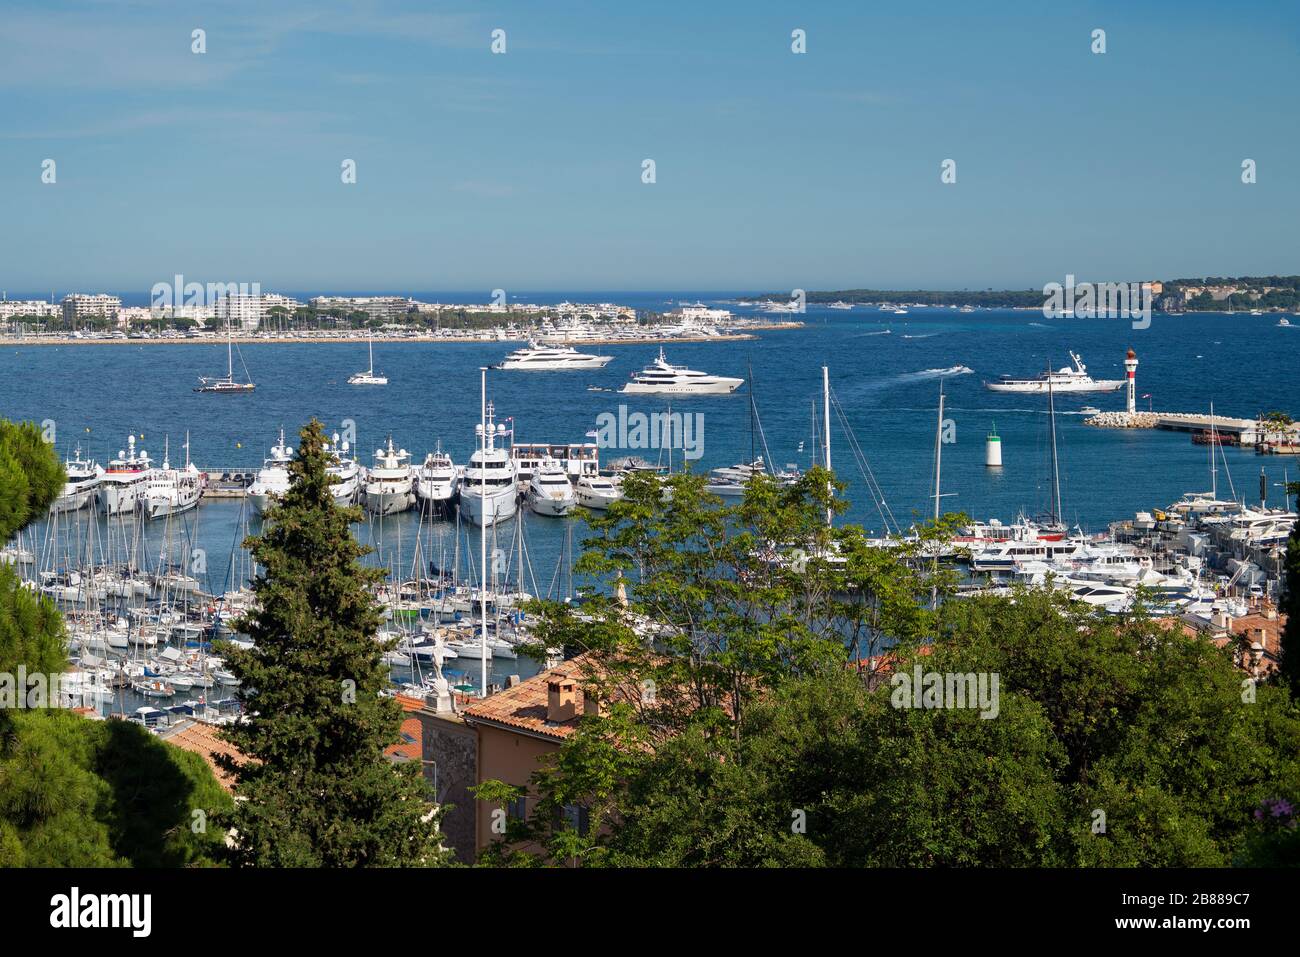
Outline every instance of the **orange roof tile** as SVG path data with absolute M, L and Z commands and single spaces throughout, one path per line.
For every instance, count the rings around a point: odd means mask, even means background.
M 161 732 L 159 737 L 166 742 L 182 749 L 199 754 L 212 769 L 222 787 L 229 792 L 234 792 L 235 776 L 216 765 L 215 755 L 220 754 L 228 755 L 241 763 L 246 759 L 244 755 L 220 737 L 220 730 L 217 726 L 195 719 L 188 719 Z

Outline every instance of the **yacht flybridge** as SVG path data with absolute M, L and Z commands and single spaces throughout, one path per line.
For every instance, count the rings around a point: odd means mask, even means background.
M 1088 373 L 1080 357 L 1070 350 L 1071 366 L 1063 367 L 1059 370 L 1031 379 L 1018 379 L 1005 375 L 998 382 L 984 382 L 986 389 L 997 392 L 1016 393 L 1046 393 L 1050 391 L 1057 393 L 1098 392 L 1111 392 L 1124 388 L 1125 380 L 1095 380 Z
M 348 378 L 348 384 L 357 385 L 388 385 L 388 380 L 386 376 L 374 374 L 373 349 L 373 334 L 369 338 L 369 367 L 363 372 L 355 373 Z
M 248 376 L 246 366 L 244 371 L 248 381 L 242 382 L 236 382 L 233 377 L 233 333 L 228 330 L 228 369 L 226 377 L 199 377 L 200 385 L 193 390 L 200 393 L 235 394 L 246 393 L 254 391 L 255 385 Z
M 56 512 L 75 511 L 95 502 L 104 473 L 103 467 L 98 465 L 96 461 L 83 459 L 79 444 L 72 456 L 64 461 L 67 480 L 63 490 L 51 506 L 51 511 Z
M 619 391 L 624 394 L 729 394 L 743 384 L 744 379 L 716 376 L 700 371 L 672 365 L 668 362 L 661 347 L 658 357 L 646 369 L 632 374 L 631 380 Z
M 485 421 L 475 426 L 478 448 L 472 455 L 462 477 L 460 491 L 460 510 L 474 525 L 487 526 L 513 517 L 517 510 L 517 466 L 506 443 L 508 436 L 512 441 L 513 435 L 505 426 L 494 423 L 494 405 L 488 402 L 485 407 Z
M 396 449 L 390 434 L 386 447 L 376 451 L 374 457 L 375 464 L 367 470 L 364 491 L 364 500 L 367 510 L 380 515 L 392 515 L 409 509 L 415 503 L 415 474 L 409 463 L 409 453 L 404 449 Z
M 555 371 L 575 369 L 596 369 L 604 367 L 614 357 L 581 353 L 570 346 L 542 346 L 531 340 L 527 347 L 511 352 L 503 361 L 492 368 L 499 370 L 534 371 Z

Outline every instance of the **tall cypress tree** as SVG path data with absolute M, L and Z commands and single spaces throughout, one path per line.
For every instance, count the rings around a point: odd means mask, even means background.
M 1300 521 L 1298 521 L 1288 539 L 1285 560 L 1285 594 L 1281 601 L 1280 613 L 1289 616 L 1281 638 L 1281 652 L 1280 673 L 1282 681 L 1290 687 L 1293 698 L 1300 702 Z M 1288 493 L 1297 495 L 1297 508 L 1300 509 L 1300 483 L 1291 483 L 1287 488 Z
M 252 584 L 257 606 L 242 626 L 255 644 L 251 651 L 228 647 L 223 654 L 241 683 L 239 694 L 248 718 L 229 728 L 228 738 L 248 758 L 236 768 L 239 803 L 232 820 L 236 832 L 233 862 L 253 866 L 425 866 L 443 861 L 437 827 L 418 767 L 391 763 L 383 750 L 400 739 L 401 706 L 379 693 L 388 685 L 382 645 L 374 639 L 382 621 L 370 588 L 384 576 L 383 570 L 364 567 L 359 560 L 368 553 L 351 535 L 349 524 L 362 519 L 358 509 L 338 506 L 331 494 L 323 426 L 314 419 L 302 431 L 298 457 L 290 464 L 290 488 L 265 515 L 263 531 L 246 542 L 263 573 Z

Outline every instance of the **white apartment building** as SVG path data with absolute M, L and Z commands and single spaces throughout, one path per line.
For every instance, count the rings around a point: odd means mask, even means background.
M 0 300 L 0 321 L 8 321 L 20 317 L 33 317 L 48 318 L 57 317 L 62 314 L 62 308 L 60 304 L 37 300 Z
M 119 297 L 102 294 L 91 295 L 85 294 L 70 294 L 62 300 L 62 312 L 64 321 L 74 326 L 81 322 L 91 318 L 106 318 L 116 321 L 121 307 L 121 301 Z
M 223 329 L 227 324 L 245 331 L 254 331 L 267 319 L 272 308 L 279 306 L 291 313 L 303 305 L 290 297 L 272 293 L 229 293 L 215 301 L 213 314 Z
M 406 315 L 415 304 L 410 298 L 395 296 L 364 297 L 318 296 L 310 300 L 311 306 L 318 310 L 343 309 L 349 312 L 356 311 L 366 312 L 373 318 L 380 318 L 386 320 L 398 319 Z

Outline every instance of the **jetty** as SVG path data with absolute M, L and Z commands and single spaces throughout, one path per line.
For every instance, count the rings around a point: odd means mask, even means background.
M 1084 420 L 1084 424 L 1102 428 L 1133 429 L 1156 429 L 1194 433 L 1211 432 L 1233 437 L 1236 444 L 1254 446 L 1262 442 L 1265 432 L 1264 425 L 1258 420 L 1208 414 L 1142 411 L 1127 412 L 1119 411 L 1109 411 L 1096 414 Z

